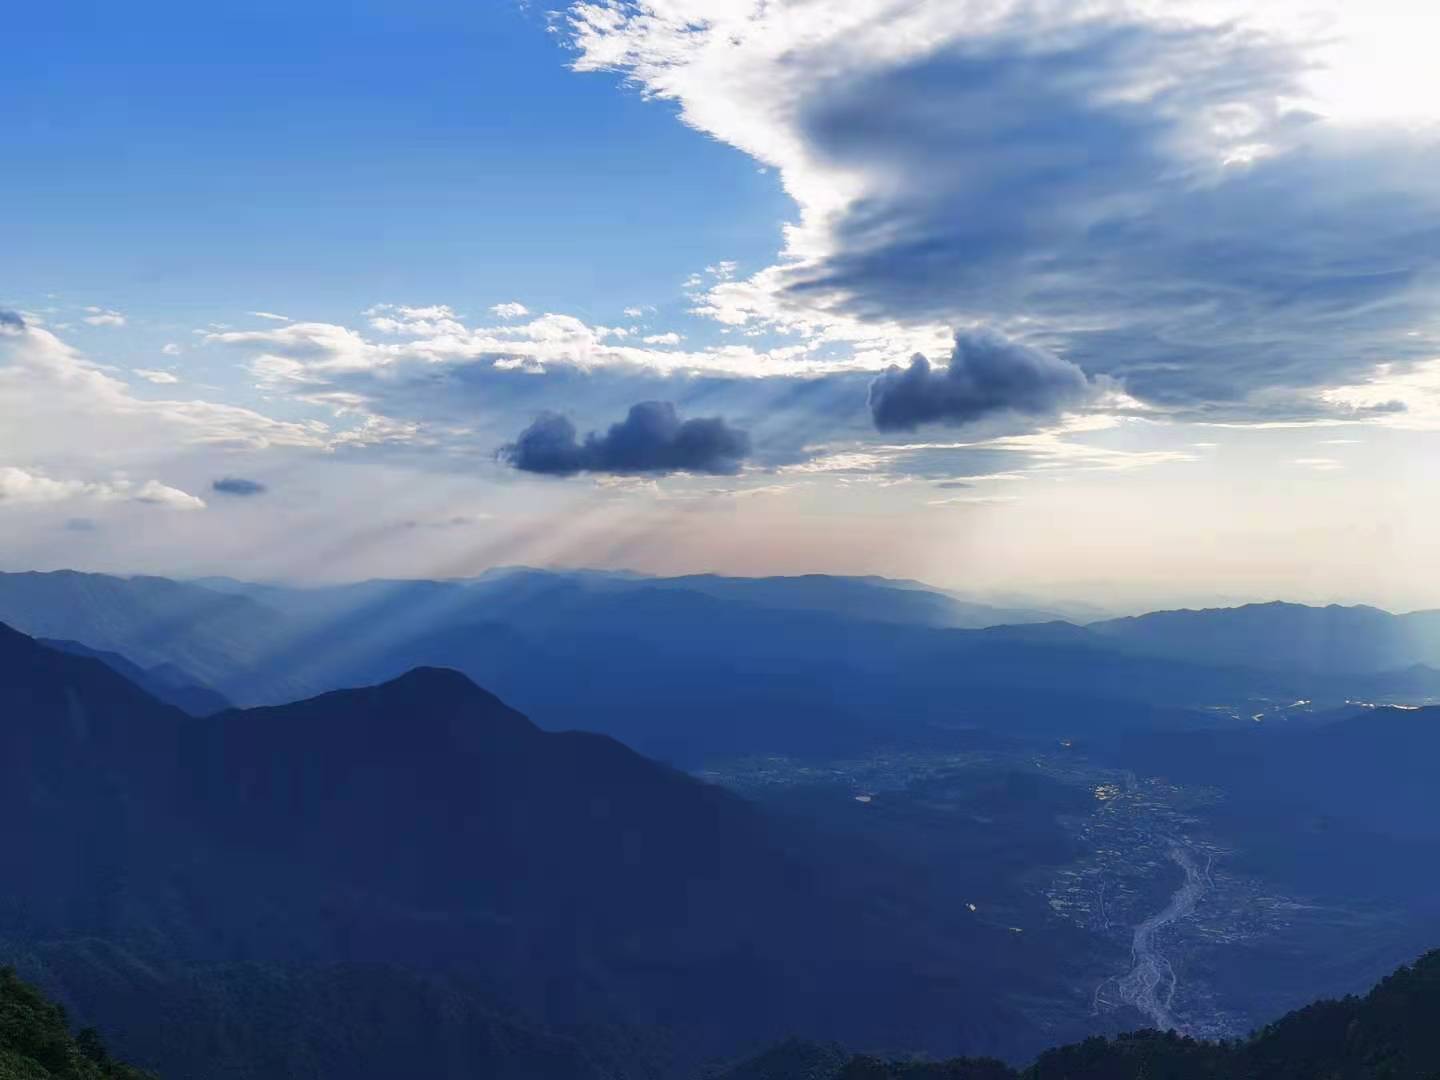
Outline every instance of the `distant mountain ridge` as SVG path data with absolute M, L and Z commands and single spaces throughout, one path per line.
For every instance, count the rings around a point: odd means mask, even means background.
M 1420 611 L 1398 615 L 1373 607 L 1331 605 L 1322 607 L 1276 602 L 1230 608 L 1164 611 L 1088 624 L 1087 628 L 1104 639 L 1146 655 L 1225 665 L 1241 664 L 1272 670 L 1295 670 L 1304 672 L 1375 674 L 1423 665 L 1440 668 L 1440 611 Z
M 553 727 L 585 727 L 610 733 L 647 753 L 693 767 L 714 754 L 745 752 L 840 752 L 967 727 L 1066 737 L 1123 730 L 1247 723 L 1249 716 L 1296 700 L 1423 703 L 1440 696 L 1440 645 L 1432 658 L 1423 631 L 1430 613 L 1396 617 L 1371 609 L 1316 609 L 1285 605 L 1165 613 L 1080 626 L 1056 621 L 972 628 L 944 625 L 959 618 L 953 599 L 907 582 L 823 577 L 736 579 L 702 575 L 675 579 L 516 569 L 460 581 L 376 581 L 305 589 L 213 579 L 204 584 L 75 573 L 0 575 L 0 617 L 29 632 L 123 655 L 149 670 L 171 663 L 241 705 L 272 704 L 393 677 L 418 666 L 454 667 Z
M 204 686 L 196 679 L 173 664 L 167 662 L 148 669 L 134 663 L 118 653 L 95 649 L 76 641 L 45 639 L 39 641 L 49 647 L 78 656 L 85 656 L 98 660 L 165 703 L 171 704 L 196 717 L 208 716 L 231 707 L 231 703 L 219 693 Z
M 70 571 L 0 573 L 0 621 L 36 638 L 78 642 L 91 649 L 118 654 L 147 670 L 171 664 L 228 698 L 261 696 L 283 701 L 302 696 L 312 688 L 282 676 L 271 683 L 267 661 L 287 638 L 284 618 L 274 610 L 243 596 L 226 594 L 161 577 L 145 576 L 123 577 Z M 226 685 L 231 675 L 244 669 L 243 695 L 235 695 Z

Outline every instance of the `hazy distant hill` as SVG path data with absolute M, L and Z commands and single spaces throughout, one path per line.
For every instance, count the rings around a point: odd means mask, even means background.
M 844 579 L 700 579 L 697 589 L 653 579 L 516 570 L 467 581 L 377 581 L 310 590 L 210 580 L 208 585 L 75 574 L 0 575 L 0 616 L 27 630 L 122 654 L 148 668 L 168 660 L 241 704 L 274 703 L 336 687 L 376 682 L 418 666 L 454 666 L 552 725 L 605 731 L 676 760 L 693 761 L 711 751 L 834 749 L 893 737 L 910 738 L 930 725 L 998 724 L 1021 729 L 1072 729 L 1094 716 L 1110 726 L 1148 723 L 1138 704 L 1202 701 L 1252 692 L 1264 679 L 1097 652 L 1098 638 L 1061 622 L 982 631 L 932 626 L 952 602 L 936 593 Z
M 431 583 L 354 587 L 355 604 L 305 622 L 310 628 L 284 654 L 299 679 L 327 686 L 386 678 L 418 665 L 442 665 L 463 671 L 553 727 L 587 727 L 615 735 L 648 752 L 691 765 L 713 752 L 838 752 L 889 740 L 913 740 L 932 730 L 980 726 L 1009 731 L 1065 735 L 1138 726 L 1209 723 L 1199 714 L 1182 717 L 1156 703 L 1196 704 L 1297 689 L 1272 676 L 1127 655 L 1081 629 L 1063 623 L 969 631 L 884 623 L 821 612 L 760 607 L 690 590 L 654 585 L 618 590 L 529 575 L 494 583 L 483 592 Z
M 232 700 L 288 699 L 314 689 L 285 679 L 269 682 L 274 668 L 268 661 L 285 640 L 284 617 L 251 599 L 159 577 L 122 577 L 66 571 L 47 573 L 0 573 L 0 622 L 39 638 L 79 642 L 92 649 L 116 653 L 149 670 L 170 663 Z M 234 694 L 234 675 L 244 670 L 243 694 Z
M 1395 671 L 1419 664 L 1440 666 L 1440 611 L 1396 615 L 1371 607 L 1311 607 L 1283 602 L 1217 609 L 1165 611 L 1089 624 L 1088 630 L 1145 655 L 1185 659 L 1194 663 L 1230 665 L 1321 673 L 1371 673 Z
M 385 595 L 429 593 L 433 600 L 445 595 L 483 596 L 503 609 L 560 585 L 576 586 L 588 591 L 621 594 L 634 590 L 660 588 L 702 593 L 720 599 L 762 608 L 821 612 L 874 621 L 937 627 L 970 628 L 1060 620 L 1058 612 L 1023 606 L 982 604 L 921 583 L 870 576 L 854 577 L 818 574 L 749 578 L 705 574 L 662 577 L 595 571 L 556 571 L 517 567 L 493 570 L 477 578 L 438 582 L 376 580 L 347 585 L 299 589 L 247 583 L 225 578 L 202 578 L 196 583 L 215 590 L 243 595 L 290 610 L 330 610 Z
M 94 649 L 79 642 L 50 639 L 38 639 L 43 644 L 61 651 L 98 660 L 165 703 L 172 704 L 193 716 L 207 716 L 231 707 L 231 703 L 219 693 L 204 686 L 196 679 L 173 664 L 165 663 L 149 669 L 143 668 L 117 653 Z
M 203 584 L 73 574 L 0 575 L 0 620 L 124 655 L 148 669 L 169 661 L 241 705 L 273 704 L 339 687 L 378 682 L 419 666 L 455 667 L 553 728 L 574 727 L 611 733 L 647 753 L 692 767 L 715 755 L 742 752 L 845 753 L 880 743 L 925 741 L 940 732 L 973 727 L 1049 737 L 1092 737 L 1132 730 L 1246 723 L 1251 714 L 1304 698 L 1334 706 L 1348 699 L 1421 702 L 1440 694 L 1440 671 L 1413 663 L 1416 635 L 1375 629 L 1425 626 L 1424 616 L 1391 616 L 1379 611 L 1266 605 L 1224 611 L 1166 613 L 1081 627 L 1063 621 L 962 629 L 943 624 L 962 618 L 951 598 L 904 582 L 824 577 L 740 579 L 705 577 L 655 579 L 595 572 L 560 573 L 516 568 L 464 581 L 371 581 L 317 589 L 211 580 Z M 1303 637 L 1293 626 L 1314 624 L 1339 628 Z M 1321 664 L 1314 657 L 1333 653 L 1362 659 Z
M 813 575 L 790 577 L 738 578 L 709 575 L 690 575 L 653 581 L 655 586 L 690 590 L 763 608 L 825 612 L 854 618 L 911 625 L 952 628 L 981 628 L 989 626 L 1057 621 L 1062 617 L 1054 612 L 1021 608 L 1004 608 L 962 600 L 940 590 L 931 590 L 914 583 L 893 583 L 881 578 L 859 578 Z

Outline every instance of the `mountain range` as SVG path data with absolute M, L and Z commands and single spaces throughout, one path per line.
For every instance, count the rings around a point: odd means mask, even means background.
M 626 1075 L 667 1075 L 702 1056 L 798 1030 L 861 1035 L 869 1045 L 980 1045 L 1015 1054 L 1041 1036 L 1007 1001 L 1010 992 L 1045 982 L 1046 957 L 1020 954 L 1004 930 L 949 919 L 891 888 L 881 853 L 816 851 L 738 797 L 640 756 L 602 734 L 543 731 L 456 672 L 422 668 L 375 687 L 336 691 L 290 705 L 225 711 L 201 720 L 157 700 L 97 659 L 65 653 L 3 628 L 0 646 L 0 819 L 6 823 L 9 884 L 0 911 L 0 953 L 106 1031 L 123 1055 L 170 1076 L 309 1076 L 307 1061 L 334 1053 L 315 1041 L 344 1031 L 348 1077 L 410 1075 L 603 1076 L 616 1046 L 628 1046 Z M 174 1000 L 188 1024 L 138 1005 Z M 414 1022 L 434 1035 L 421 1047 L 403 1025 Z M 333 1026 L 312 1028 L 318 1010 Z
M 1333 902 L 1343 889 L 1391 910 L 1393 937 L 1338 960 L 1324 985 L 1346 990 L 1440 931 L 1439 833 L 1429 766 L 1440 747 L 1440 709 L 1413 708 L 1434 690 L 1423 614 L 1273 604 L 1078 624 L 1055 620 L 965 628 L 945 595 L 879 579 L 681 579 L 515 570 L 466 581 L 381 581 L 315 589 L 66 573 L 0 575 L 0 614 L 26 632 L 0 628 L 0 805 L 13 881 L 0 904 L 0 956 L 101 1029 L 122 1056 L 171 1077 L 283 1077 L 416 1075 L 660 1080 L 795 1032 L 874 1050 L 987 1053 L 1015 1062 L 1095 1027 L 1073 998 L 1106 951 L 1094 934 L 1033 917 L 1027 934 L 964 903 L 979 888 L 1004 908 L 1041 865 L 1075 857 L 1056 817 L 1089 813 L 1090 789 L 1031 771 L 1042 748 L 1064 747 L 1098 767 L 1214 793 L 1206 827 L 1231 844 L 1228 864 Z M 738 756 L 791 755 L 818 768 L 837 755 L 978 755 L 997 759 L 977 788 L 935 788 L 859 820 L 831 803 L 744 798 L 678 770 Z
M 1428 645 L 1429 614 L 1395 616 L 1369 609 L 1261 605 L 1220 611 L 1166 613 L 1081 626 L 1056 621 L 962 629 L 953 598 L 906 583 L 815 576 L 783 579 L 678 578 L 515 570 L 464 581 L 378 581 L 318 588 L 247 585 L 226 579 L 195 583 L 72 573 L 0 575 L 0 619 L 28 633 L 123 656 L 145 670 L 180 670 L 184 679 L 243 705 L 278 704 L 340 687 L 379 682 L 424 665 L 460 670 L 552 728 L 583 728 L 611 734 L 647 753 L 691 768 L 716 755 L 750 752 L 841 751 L 976 726 L 1068 737 L 1120 731 L 1247 723 L 1252 714 L 1302 700 L 1335 706 L 1353 699 L 1419 703 L 1440 694 L 1440 648 Z

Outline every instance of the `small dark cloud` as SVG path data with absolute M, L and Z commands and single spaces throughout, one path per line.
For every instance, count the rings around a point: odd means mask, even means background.
M 64 524 L 65 530 L 75 532 L 93 532 L 98 531 L 99 527 L 98 523 L 94 519 L 81 517 L 69 518 Z
M 965 424 L 1004 410 L 1032 416 L 1052 415 L 1086 400 L 1093 390 L 1081 368 L 1047 351 L 1010 340 L 994 333 L 959 333 L 948 366 L 935 369 L 923 355 L 916 354 L 907 368 L 891 365 L 870 384 L 869 403 L 874 424 L 880 431 L 909 431 L 928 423 Z
M 452 517 L 436 520 L 407 519 L 400 523 L 404 529 L 444 529 L 461 528 L 476 524 L 483 519 L 466 515 L 458 515 Z
M 967 489 L 972 488 L 976 485 L 968 482 L 951 480 L 940 482 L 933 486 L 942 489 Z
M 514 442 L 501 447 L 498 458 L 523 471 L 554 475 L 571 475 L 582 472 L 621 474 L 661 474 L 677 472 L 736 474 L 751 450 L 748 434 L 732 427 L 721 417 L 680 419 L 672 402 L 650 401 L 632 405 L 625 420 L 612 425 L 604 435 L 593 431 L 580 442 L 575 427 L 566 417 L 551 412 L 540 415 Z
M 0 308 L 0 327 L 6 328 L 17 331 L 23 331 L 26 327 L 26 323 L 23 317 L 17 312 L 4 308 Z
M 214 492 L 225 495 L 245 497 L 263 494 L 268 490 L 266 485 L 256 481 L 239 477 L 224 477 L 214 481 L 211 486 Z

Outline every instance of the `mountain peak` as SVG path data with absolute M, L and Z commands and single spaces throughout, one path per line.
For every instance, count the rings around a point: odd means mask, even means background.
M 422 665 L 413 668 L 398 676 L 379 685 L 379 689 L 389 689 L 411 693 L 441 693 L 451 697 L 475 695 L 498 702 L 498 698 L 483 689 L 466 675 L 452 668 Z
M 412 740 L 421 732 L 443 733 L 443 739 L 459 738 L 468 743 L 477 738 L 524 738 L 539 731 L 526 717 L 458 671 L 449 668 L 420 666 L 379 684 L 337 690 L 287 705 L 248 709 L 236 714 L 246 718 L 246 727 L 283 721 L 287 724 L 301 718 L 313 736 L 321 739 L 364 729 L 376 733 L 403 733 Z

